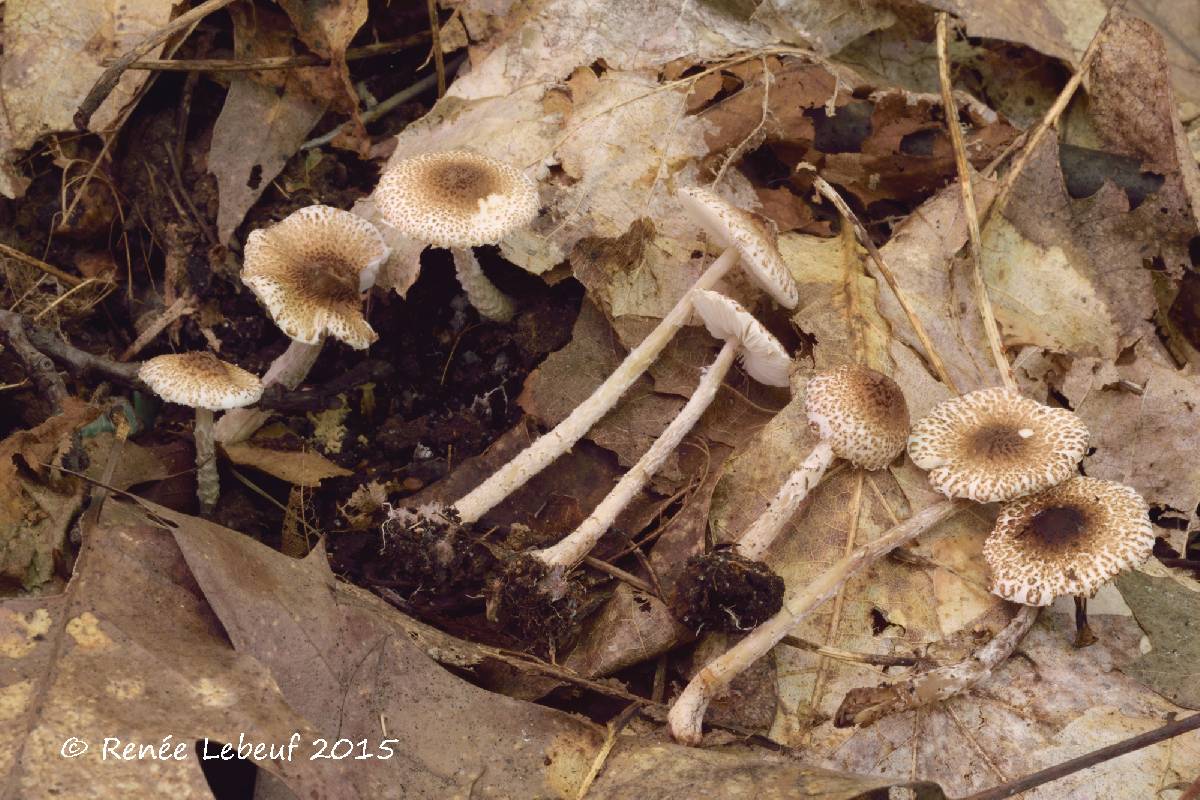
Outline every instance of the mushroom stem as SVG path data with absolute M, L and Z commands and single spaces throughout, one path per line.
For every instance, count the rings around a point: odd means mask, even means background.
M 645 339 L 634 348 L 602 384 L 561 422 L 500 468 L 482 483 L 454 504 L 463 525 L 473 523 L 573 446 L 595 423 L 616 405 L 622 395 L 653 362 L 691 315 L 696 291 L 713 287 L 738 262 L 739 252 L 733 247 L 727 249 L 714 261 Z
M 781 610 L 733 647 L 701 669 L 676 700 L 668 715 L 671 736 L 682 743 L 696 746 L 701 741 L 703 717 L 709 702 L 737 676 L 770 650 L 824 601 L 835 595 L 848 579 L 895 548 L 906 543 L 930 528 L 970 505 L 965 500 L 935 502 L 840 560 L 797 593 L 785 599 Z
M 610 492 L 596 507 L 589 517 L 570 534 L 553 546 L 534 552 L 530 554 L 552 567 L 572 568 L 583 560 L 603 535 L 612 525 L 619 514 L 657 471 L 667 457 L 694 426 L 712 402 L 733 362 L 739 346 L 737 340 L 727 340 L 713 363 L 707 367 L 691 397 L 677 416 L 652 444 L 635 465 L 626 472 Z
M 214 439 L 214 415 L 212 410 L 203 408 L 195 408 L 194 440 L 197 474 L 197 495 L 200 505 L 201 516 L 209 516 L 214 509 L 219 498 L 219 480 Z
M 264 388 L 279 383 L 289 390 L 295 389 L 306 377 L 320 354 L 323 343 L 309 344 L 293 340 L 285 352 L 273 361 L 262 380 Z M 224 413 L 215 426 L 215 440 L 223 444 L 230 444 L 246 440 L 265 424 L 271 412 L 249 408 L 237 408 Z
M 938 702 L 942 702 L 978 684 L 989 677 L 995 668 L 1009 657 L 1037 619 L 1041 607 L 1031 606 L 1020 606 L 1019 610 L 1006 626 L 985 645 L 962 661 L 923 672 L 893 685 L 854 689 L 847 693 L 835 715 L 835 727 L 867 726 L 887 716 Z
M 458 280 L 472 306 L 485 318 L 499 322 L 509 322 L 514 314 L 513 302 L 487 278 L 471 248 L 454 247 L 450 248 Z
M 760 560 L 811 491 L 819 482 L 836 457 L 829 440 L 821 440 L 813 449 L 799 468 L 792 473 L 779 489 L 766 510 L 758 517 L 739 539 L 736 547 L 738 554 L 752 560 Z

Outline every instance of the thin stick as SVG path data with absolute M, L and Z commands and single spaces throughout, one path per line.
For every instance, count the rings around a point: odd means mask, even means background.
M 1022 172 L 1048 130 L 1055 125 L 1089 70 L 1111 22 L 1119 10 L 1124 6 L 1125 0 L 1114 0 L 1089 43 L 1080 61 L 1079 67 L 1069 80 L 1042 119 L 1034 129 L 1012 167 L 1003 179 L 993 203 L 985 213 L 982 223 L 986 225 L 993 215 L 999 213 L 1006 204 L 1017 178 Z
M 0 333 L 3 333 L 10 346 L 24 364 L 29 377 L 34 383 L 39 393 L 49 400 L 56 413 L 61 411 L 68 394 L 65 383 L 58 373 L 53 361 L 32 344 L 27 334 L 24 318 L 20 315 L 6 310 L 0 310 Z
M 601 559 L 586 555 L 582 561 L 587 565 L 616 579 L 624 582 L 648 595 L 657 597 L 660 593 L 656 591 L 651 585 L 632 574 Z
M 126 362 L 137 354 L 151 341 L 169 325 L 176 320 L 195 311 L 193 303 L 194 298 L 189 295 L 185 295 L 176 299 L 174 303 L 163 311 L 146 329 L 141 332 L 135 340 L 117 359 L 121 362 Z
M 211 14 L 231 4 L 234 0 L 208 0 L 181 15 L 148 36 L 140 43 L 120 57 L 104 71 L 77 109 L 73 119 L 77 130 L 86 131 L 92 116 L 116 86 L 122 75 L 131 64 L 141 58 L 176 33 L 189 27 Z
M 432 52 L 435 66 L 439 99 L 444 96 L 446 89 L 446 70 L 441 46 L 440 29 L 437 6 L 437 0 L 427 0 L 427 4 L 430 23 L 430 31 L 432 42 Z
M 330 66 L 330 61 L 314 54 L 236 59 L 146 59 L 134 61 L 126 69 L 155 71 L 212 72 L 236 72 L 278 70 Z M 377 43 L 348 49 L 345 57 L 348 62 L 398 52 L 430 37 L 429 31 L 422 31 L 405 38 L 389 42 Z M 105 59 L 101 64 L 107 67 L 115 63 L 117 59 Z
M 1007 626 L 976 652 L 961 662 L 936 668 L 890 685 L 854 689 L 847 693 L 835 714 L 834 727 L 867 726 L 887 716 L 946 700 L 978 684 L 989 677 L 995 668 L 1009 657 L 1036 620 L 1040 608 L 1023 605 Z
M 830 201 L 837 209 L 844 219 L 852 225 L 861 243 L 865 247 L 902 308 L 939 380 L 956 394 L 962 393 L 951 377 L 941 357 L 904 292 L 899 286 L 891 269 L 887 264 L 863 225 L 838 192 L 820 176 L 815 176 L 814 186 L 820 194 Z
M 1200 712 L 1182 719 L 1176 720 L 1154 730 L 1134 736 L 1117 743 L 990 789 L 964 797 L 959 800 L 1002 800 L 1112 759 L 1200 728 Z
M 606 737 L 579 789 L 576 796 L 576 800 L 584 800 L 592 785 L 602 769 L 621 732 L 631 720 L 636 712 L 642 707 L 643 703 L 633 702 L 608 723 Z
M 964 139 L 958 119 L 957 103 L 954 99 L 948 55 L 948 13 L 937 12 L 937 51 L 939 76 L 945 119 L 953 147 L 969 237 L 975 298 L 994 360 L 1004 387 L 1017 392 L 1017 385 L 1003 345 L 984 277 L 980 227 L 971 180 L 971 167 L 967 158 Z
M 820 645 L 791 635 L 782 638 L 780 643 L 798 649 L 816 653 L 833 659 L 850 663 L 859 663 L 877 666 L 915 666 L 920 662 L 915 657 L 853 652 L 825 645 Z
M 38 269 L 75 288 L 84 282 L 83 278 L 69 274 L 54 266 L 14 248 L 4 244 L 0 244 L 0 253 L 20 262 Z

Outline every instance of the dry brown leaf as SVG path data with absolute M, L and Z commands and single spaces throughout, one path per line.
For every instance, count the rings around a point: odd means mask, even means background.
M 0 66 L 0 95 L 5 99 L 0 110 L 0 194 L 12 198 L 21 196 L 29 182 L 15 163 L 18 153 L 31 147 L 40 138 L 49 132 L 74 130 L 73 114 L 104 70 L 102 61 L 120 56 L 168 22 L 175 4 L 170 0 L 130 0 L 118 4 L 105 0 L 29 0 L 4 4 L 4 51 Z M 126 72 L 90 120 L 89 129 L 96 132 L 109 130 L 150 74 L 132 71 Z
M 277 72 L 234 74 L 221 111 L 214 125 L 207 165 L 217 180 L 219 203 L 217 221 L 218 238 L 223 243 L 229 243 L 246 214 L 295 153 L 324 112 L 328 100 L 312 96 L 301 76 L 313 70 L 296 70 L 281 74 Z M 247 58 L 293 54 L 290 35 L 280 25 L 282 17 L 261 8 L 251 13 L 234 4 L 229 11 L 234 22 L 235 50 L 239 56 Z
M 273 449 L 243 442 L 224 446 L 225 453 L 234 464 L 251 467 L 298 486 L 318 487 L 323 479 L 353 475 L 352 471 L 339 466 L 315 451 L 287 451 Z
M 190 574 L 170 535 L 111 505 L 100 525 L 88 530 L 74 577 L 61 595 L 8 600 L 0 604 L 0 647 L 6 657 L 5 724 L 0 740 L 0 772 L 7 787 L 25 797 L 78 796 L 108 797 L 151 796 L 210 798 L 211 793 L 193 744 L 209 737 L 211 755 L 224 743 L 238 744 L 240 734 L 252 741 L 286 744 L 294 732 L 307 744 L 318 731 L 287 705 L 268 672 L 252 656 L 234 653 Z M 306 755 L 292 760 L 262 760 L 258 766 L 281 775 L 292 787 L 327 796 L 351 796 L 340 790 L 353 768 L 334 761 L 310 761 Z M 106 738 L 158 747 L 165 742 L 167 754 L 182 746 L 181 759 L 125 760 L 101 757 Z M 87 753 L 67 759 L 59 753 L 72 736 L 86 743 Z

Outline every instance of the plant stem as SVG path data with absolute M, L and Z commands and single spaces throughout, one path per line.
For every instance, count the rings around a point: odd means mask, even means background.
M 836 457 L 829 440 L 821 440 L 813 449 L 799 468 L 793 472 L 781 486 L 767 508 L 740 537 L 736 546 L 739 555 L 752 560 L 760 560 L 814 487 L 817 485 Z
M 971 181 L 971 167 L 967 159 L 963 135 L 958 119 L 958 106 L 954 99 L 947 50 L 948 31 L 948 13 L 937 12 L 936 37 L 940 85 L 944 112 L 954 154 L 969 236 L 974 294 L 993 358 L 1005 387 L 1014 391 L 1018 390 L 1011 366 L 1006 355 L 984 277 L 980 226 Z
M 199 500 L 201 516 L 209 516 L 215 508 L 219 497 L 219 479 L 214 438 L 213 410 L 198 408 L 195 411 L 194 440 L 197 474 L 197 496 Z
M 930 528 L 970 505 L 968 501 L 954 500 L 934 503 L 837 562 L 794 596 L 785 597 L 783 609 L 752 632 L 732 648 L 704 667 L 690 682 L 673 705 L 668 717 L 672 736 L 683 744 L 696 745 L 701 741 L 703 717 L 709 702 L 737 676 L 770 650 L 819 605 L 836 594 L 848 579 L 895 548 L 913 539 Z
M 485 318 L 499 322 L 508 322 L 513 318 L 514 310 L 511 300 L 487 278 L 471 248 L 450 248 L 458 280 L 472 306 Z
M 714 261 L 645 339 L 632 350 L 612 374 L 582 403 L 557 425 L 504 465 L 477 487 L 454 504 L 462 524 L 473 523 L 573 446 L 598 420 L 614 407 L 624 393 L 650 365 L 688 320 L 692 312 L 694 291 L 711 288 L 738 262 L 739 254 L 735 248 L 729 248 Z
M 936 668 L 891 685 L 854 689 L 848 692 L 835 715 L 835 727 L 865 726 L 891 715 L 937 702 L 942 702 L 987 679 L 996 667 L 1009 657 L 1037 619 L 1040 607 L 1022 605 L 1008 625 L 980 649 L 961 662 Z
M 295 389 L 309 373 L 322 349 L 322 343 L 311 345 L 293 340 L 285 352 L 272 363 L 263 377 L 264 388 L 279 383 L 289 390 Z M 223 444 L 230 444 L 243 441 L 253 435 L 270 418 L 270 411 L 248 408 L 237 408 L 226 412 L 217 423 L 215 429 L 215 440 Z
M 720 386 L 733 363 L 739 345 L 735 339 L 726 342 L 714 361 L 706 370 L 691 397 L 677 416 L 651 445 L 634 466 L 628 470 L 588 517 L 569 535 L 551 547 L 536 551 L 532 555 L 548 565 L 571 569 L 585 557 L 614 522 L 617 516 L 657 471 L 668 456 L 698 421 L 714 399 Z

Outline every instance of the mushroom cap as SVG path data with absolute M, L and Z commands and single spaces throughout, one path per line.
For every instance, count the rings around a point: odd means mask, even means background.
M 1075 477 L 1046 490 L 1005 504 L 984 546 L 984 555 L 992 571 L 992 592 L 1011 601 L 1031 606 L 1044 606 L 1063 595 L 1092 596 L 1105 583 L 1120 572 L 1140 564 L 1151 554 L 1154 538 L 1146 501 L 1132 488 L 1118 483 L 1087 477 Z
M 909 455 L 917 466 L 928 471 L 932 486 L 949 497 L 968 498 L 978 502 L 1006 501 L 1050 487 L 1071 477 L 1087 449 L 1089 433 L 1083 422 L 1070 410 L 1048 407 L 1008 389 L 997 387 L 975 391 L 943 402 L 913 426 L 908 445 Z
M 209 352 L 199 351 L 179 354 L 161 355 L 148 360 L 139 368 L 138 377 L 159 396 L 166 401 L 191 407 L 212 410 L 232 409 L 257 403 L 263 392 L 263 384 L 256 375 L 218 358 Z
M 866 469 L 881 469 L 903 452 L 909 431 L 909 412 L 903 392 L 890 377 L 869 368 L 848 364 L 815 375 L 807 383 L 805 401 L 809 425 L 821 438 L 828 441 L 836 455 Z
M 255 294 L 279 327 L 292 339 L 307 344 L 319 344 L 327 334 L 357 349 L 364 349 L 379 337 L 363 317 L 362 293 L 373 286 L 380 266 L 388 258 L 389 250 L 375 226 L 352 213 L 326 206 L 316 205 L 300 209 L 274 225 L 251 232 L 245 246 L 242 280 Z
M 733 340 L 739 343 L 739 358 L 745 371 L 758 382 L 773 386 L 787 386 L 791 360 L 786 351 L 774 336 L 737 302 L 717 292 L 699 289 L 694 292 L 694 306 L 712 336 L 727 341 Z
M 799 297 L 797 287 L 779 252 L 775 234 L 754 216 L 732 205 L 710 190 L 698 187 L 688 187 L 678 190 L 677 198 L 689 215 L 724 247 L 736 247 L 739 253 L 741 264 L 751 279 L 785 308 L 794 308 L 798 303 Z
M 527 225 L 538 215 L 540 205 L 536 185 L 520 170 L 490 157 L 467 151 L 445 151 L 425 154 L 402 160 L 390 166 L 379 181 L 373 195 L 376 207 L 385 220 L 407 238 L 445 248 L 466 247 L 497 243 L 512 231 Z

